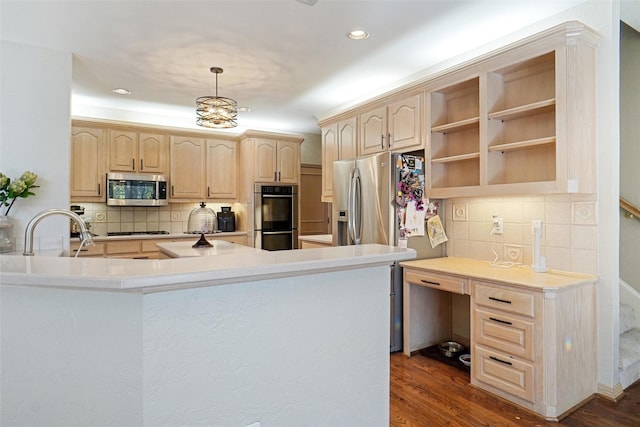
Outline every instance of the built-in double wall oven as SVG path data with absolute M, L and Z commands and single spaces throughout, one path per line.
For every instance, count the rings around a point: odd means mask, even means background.
M 255 183 L 254 191 L 254 227 L 255 233 L 254 237 L 255 247 L 260 249 L 272 251 L 293 249 L 297 249 L 298 233 L 297 227 L 298 217 L 298 185 L 284 185 L 262 184 Z

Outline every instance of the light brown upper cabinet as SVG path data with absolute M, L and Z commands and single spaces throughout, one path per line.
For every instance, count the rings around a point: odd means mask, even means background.
M 403 152 L 425 148 L 426 176 L 426 196 L 436 198 L 466 197 L 521 194 L 592 193 L 596 191 L 596 47 L 601 36 L 580 22 L 570 21 L 442 71 L 434 76 L 403 87 L 401 92 L 392 92 L 371 102 L 322 120 L 324 164 L 334 157 L 336 130 L 332 126 L 341 116 L 358 115 L 358 156 L 386 151 Z M 323 171 L 326 198 L 332 189 L 328 171 Z
M 432 110 L 426 117 L 430 129 L 429 142 L 430 176 L 427 195 L 438 198 L 489 195 L 555 193 L 591 193 L 596 191 L 595 68 L 595 48 L 599 36 L 579 22 L 568 22 L 505 48 L 481 61 L 470 63 L 438 80 L 438 85 L 429 91 L 427 107 Z
M 357 136 L 357 118 L 353 117 L 330 124 L 324 125 L 321 130 L 322 136 L 322 195 L 321 200 L 324 202 L 332 202 L 332 196 L 333 184 L 332 175 L 332 165 L 334 161 L 340 160 L 355 159 L 357 155 L 356 149 L 357 145 L 356 134 Z
M 109 134 L 108 155 L 109 163 L 108 170 L 116 172 L 137 172 L 162 174 L 167 172 L 166 163 L 166 159 L 167 145 L 165 135 L 160 133 L 141 132 L 122 130 L 110 129 Z
M 274 182 L 292 184 L 297 184 L 299 180 L 300 160 L 300 144 L 295 142 L 291 142 L 259 138 L 255 140 L 254 174 L 255 182 Z
M 188 136 L 170 136 L 170 184 L 169 195 L 171 199 L 179 199 L 196 201 L 205 199 L 204 183 L 205 177 L 205 139 Z
M 431 162 L 430 185 L 432 189 L 438 189 L 456 187 L 477 187 L 480 183 L 479 77 L 475 77 L 470 79 L 456 82 L 448 86 L 437 88 L 430 93 L 426 110 L 431 118 L 427 122 L 431 124 L 430 135 L 430 152 Z
M 360 114 L 359 121 L 360 125 L 359 142 L 359 155 L 373 154 L 386 151 L 405 151 L 423 148 L 421 136 L 422 94 L 420 93 L 380 106 Z
M 104 147 L 105 143 L 104 139 L 106 131 L 100 127 L 94 127 L 78 125 L 72 127 L 71 138 L 70 162 L 71 166 L 70 177 L 70 195 L 71 201 L 90 201 L 98 202 L 105 201 L 105 168 Z
M 238 177 L 238 170 L 237 166 L 238 160 L 238 150 L 236 141 L 227 140 L 207 139 L 206 144 L 206 195 L 207 199 L 237 199 Z

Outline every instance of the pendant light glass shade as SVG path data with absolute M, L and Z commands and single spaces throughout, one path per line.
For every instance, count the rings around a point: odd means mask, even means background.
M 232 99 L 218 96 L 218 74 L 222 73 L 224 69 L 217 67 L 213 67 L 209 70 L 216 75 L 216 92 L 215 96 L 204 96 L 196 99 L 196 111 L 197 115 L 196 124 L 204 127 L 215 128 L 231 128 L 237 126 L 237 102 Z

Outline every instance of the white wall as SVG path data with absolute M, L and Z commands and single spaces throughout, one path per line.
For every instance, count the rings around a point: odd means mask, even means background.
M 28 222 L 36 213 L 49 208 L 69 208 L 69 192 L 70 106 L 71 69 L 72 59 L 70 53 L 17 44 L 2 40 L 0 47 L 1 92 L 0 139 L 0 171 L 12 179 L 19 178 L 24 171 L 29 170 L 38 174 L 37 184 L 41 187 L 33 190 L 36 196 L 17 200 L 9 215 L 15 223 L 14 232 L 19 250 L 23 249 L 24 231 Z M 35 243 L 37 249 L 39 236 L 50 248 L 58 248 L 63 241 L 68 246 L 69 218 L 58 217 L 44 220 L 37 228 Z
M 243 427 L 259 421 L 262 427 L 283 426 L 387 426 L 389 421 L 389 266 L 375 266 L 361 269 L 148 294 L 97 292 L 3 285 L 0 303 L 2 372 L 0 408 L 0 424 L 4 427 L 46 426 L 51 427 L 118 426 L 220 426 Z M 159 261 L 127 260 L 133 264 Z
M 301 146 L 301 163 L 306 164 L 322 164 L 321 141 L 321 137 L 320 133 L 317 134 L 303 134 L 304 140 Z
M 620 138 L 621 150 L 620 173 L 620 196 L 637 206 L 640 206 L 640 159 L 640 123 L 637 118 L 640 110 L 640 33 L 629 26 L 623 25 L 621 29 L 621 75 L 620 106 Z M 640 251 L 640 218 L 629 219 L 625 218 L 621 209 L 620 222 L 620 277 L 640 293 L 640 265 L 637 261 Z
M 2 326 L 1 365 L 0 425 L 7 427 L 46 426 L 53 427 L 92 426 L 142 426 L 142 295 L 40 288 L 24 286 L 2 286 L 0 302 L 0 318 Z
M 150 427 L 164 425 L 199 425 L 244 426 L 260 421 L 262 426 L 387 426 L 389 418 L 389 333 L 388 266 L 267 281 L 156 294 L 145 296 L 144 324 L 145 382 L 144 425 Z

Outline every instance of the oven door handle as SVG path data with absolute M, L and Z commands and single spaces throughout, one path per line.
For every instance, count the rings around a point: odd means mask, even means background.
M 287 231 L 262 231 L 261 233 L 264 235 L 270 235 L 287 234 L 292 234 L 293 232 L 293 230 L 289 230 Z
M 294 195 L 290 194 L 274 195 L 262 194 L 262 198 L 293 198 L 293 196 Z

